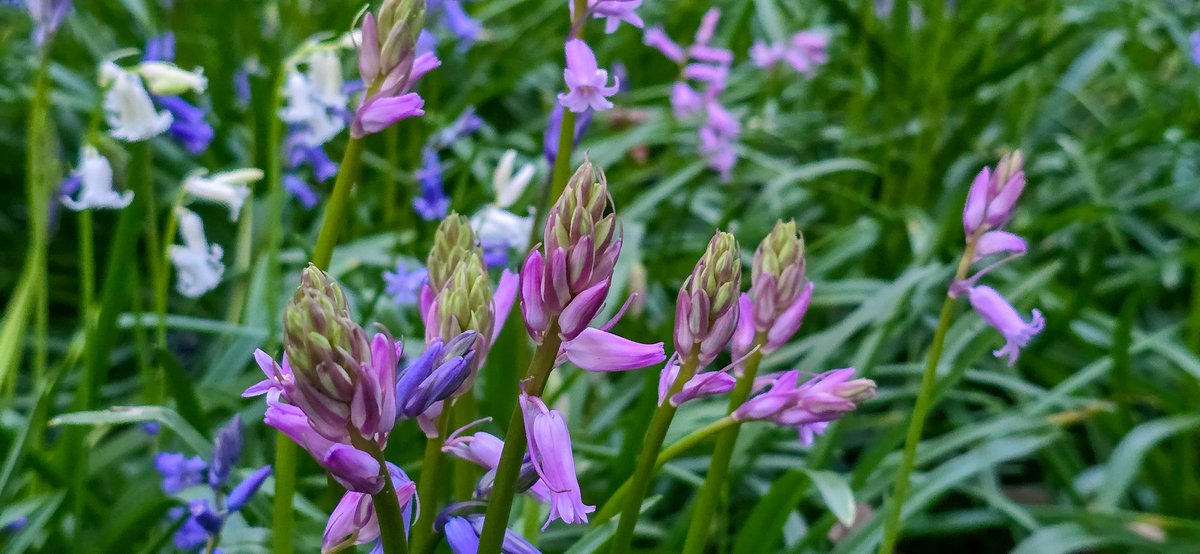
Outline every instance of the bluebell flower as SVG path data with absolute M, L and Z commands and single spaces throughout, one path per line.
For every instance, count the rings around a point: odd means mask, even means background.
M 557 153 L 560 136 L 561 123 L 564 109 L 562 105 L 556 103 L 548 122 L 544 135 L 544 154 L 550 167 L 553 167 Z M 577 146 L 592 120 L 593 112 L 589 110 L 576 115 L 573 142 Z
M 239 106 L 243 108 L 249 107 L 252 99 L 251 86 L 249 78 L 249 74 L 244 68 L 236 71 L 234 75 L 234 89 L 236 98 Z
M 173 117 L 169 130 L 174 138 L 193 154 L 198 154 L 203 152 L 207 149 L 214 137 L 214 130 L 204 119 L 205 111 L 177 96 L 157 96 L 158 104 L 171 113 Z
M 316 205 L 319 199 L 317 194 L 301 177 L 290 173 L 283 176 L 282 183 L 286 191 L 298 200 L 305 208 L 310 209 Z
M 219 430 L 215 439 L 212 455 L 212 462 L 209 466 L 208 477 L 208 484 L 215 489 L 219 488 L 224 485 L 228 478 L 230 472 L 240 456 L 243 445 L 243 440 L 240 417 L 236 414 L 227 425 Z
M 510 245 L 508 241 L 492 239 L 493 240 L 481 240 L 481 246 L 483 253 L 483 259 L 486 267 L 490 269 L 508 266 Z
M 456 39 L 459 52 L 465 52 L 476 42 L 483 29 L 479 22 L 466 13 L 460 0 L 427 0 L 427 14 L 437 15 L 438 20 Z
M 421 288 L 428 278 L 428 272 L 426 268 L 414 260 L 408 259 L 397 260 L 395 271 L 384 271 L 383 276 L 386 292 L 393 300 L 397 306 L 404 307 L 417 304 Z
M 178 549 L 185 552 L 193 552 L 197 551 L 206 545 L 209 539 L 209 534 L 191 514 L 189 510 L 181 507 L 175 507 L 168 511 L 168 518 L 177 521 L 182 518 L 186 518 L 174 535 L 173 540 Z
M 420 194 L 413 202 L 414 209 L 421 218 L 427 221 L 442 219 L 448 214 L 450 202 L 443 189 L 442 180 L 442 168 L 436 148 L 426 146 L 422 152 L 422 168 L 417 174 L 421 190 Z
M 247 477 L 235 487 L 231 491 L 227 498 L 226 507 L 229 512 L 235 512 L 240 510 L 258 490 L 266 479 L 272 472 L 272 467 L 268 465 L 260 468 Z
M 35 26 L 33 37 L 33 43 L 39 48 L 44 47 L 54 33 L 58 30 L 72 6 L 72 0 L 25 0 L 24 4 L 34 22 Z
M 444 148 L 458 141 L 481 128 L 484 122 L 477 114 L 474 107 L 468 107 L 449 125 L 438 133 L 430 142 L 435 148 Z
M 168 494 L 173 494 L 192 486 L 200 484 L 204 481 L 204 472 L 208 466 L 200 456 L 188 457 L 181 453 L 162 452 L 155 457 L 155 467 L 162 476 L 162 490 Z
M 175 60 L 175 37 L 173 33 L 169 31 L 160 35 L 153 37 L 147 41 L 143 55 L 143 61 L 158 61 L 171 62 Z
M 1191 53 L 1191 58 L 1194 64 L 1200 67 L 1200 30 L 1196 30 L 1190 35 Z
M 297 169 L 304 164 L 308 164 L 318 182 L 323 182 L 337 174 L 338 164 L 330 159 L 321 145 L 309 145 L 302 141 L 290 137 L 286 142 L 288 152 L 287 169 Z

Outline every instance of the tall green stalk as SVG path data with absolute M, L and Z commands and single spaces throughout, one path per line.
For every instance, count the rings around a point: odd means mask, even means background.
M 359 173 L 364 146 L 364 140 L 357 138 L 351 138 L 345 151 L 335 183 L 332 195 L 327 205 L 312 260 L 313 264 L 323 271 L 328 269 L 351 191 Z M 294 548 L 292 538 L 294 525 L 293 502 L 295 487 L 298 448 L 293 441 L 281 432 L 277 434 L 274 470 L 276 492 L 272 525 L 273 540 L 272 549 L 273 554 L 290 554 Z M 385 491 L 390 490 L 391 497 L 395 499 L 395 491 L 388 477 L 386 481 Z M 395 552 L 403 552 L 407 550 L 406 544 L 404 549 Z
M 657 463 L 658 455 L 677 408 L 670 403 L 669 398 L 681 391 L 685 383 L 695 375 L 698 365 L 699 346 L 697 345 L 685 359 L 667 395 L 652 416 L 630 485 L 630 492 L 625 497 L 618 526 L 613 539 L 611 553 L 622 554 L 629 552 L 642 503 L 648 491 Z
M 708 468 L 705 483 L 696 500 L 683 550 L 683 554 L 699 554 L 703 552 L 707 542 L 711 520 L 715 512 L 717 502 L 728 474 L 740 427 L 735 425 L 719 434 Z M 745 361 L 743 371 L 730 395 L 728 413 L 731 414 L 744 403 L 751 393 L 762 357 L 761 349 L 756 348 Z M 760 347 L 768 341 L 765 333 L 758 333 L 755 339 L 755 347 Z
M 921 438 L 925 421 L 935 396 L 936 380 L 936 370 L 943 352 L 947 333 L 952 319 L 955 298 L 947 295 L 940 312 L 938 323 L 930 349 L 928 353 L 919 391 L 907 431 L 901 466 L 896 478 L 889 509 L 884 522 L 884 534 L 879 550 L 879 554 L 891 554 L 894 550 L 899 537 L 902 510 L 910 485 L 910 477 L 915 465 L 916 450 Z M 973 258 L 978 236 L 970 238 L 962 257 L 959 261 L 953 282 L 959 281 L 965 278 Z
M 510 516 L 516 481 L 526 447 L 526 437 L 523 413 L 518 403 L 513 410 L 505 437 L 504 447 L 496 472 L 495 479 L 489 499 L 477 554 L 499 554 Z M 537 347 L 527 372 L 525 390 L 530 396 L 539 396 L 543 393 L 546 382 L 553 368 L 561 343 L 558 323 L 554 320 L 546 333 L 542 344 Z
M 419 554 L 426 551 L 432 538 L 434 521 L 437 514 L 436 506 L 440 497 L 440 486 L 443 480 L 444 456 L 441 450 L 442 442 L 445 438 L 453 412 L 453 405 L 444 405 L 443 410 L 437 421 L 438 436 L 427 439 L 420 476 L 418 482 L 418 497 L 424 500 L 428 509 L 422 510 L 411 531 L 411 542 L 413 551 Z

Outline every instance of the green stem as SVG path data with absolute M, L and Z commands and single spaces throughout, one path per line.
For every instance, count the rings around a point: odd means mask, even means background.
M 529 244 L 536 244 L 539 240 L 540 232 L 539 226 L 545 222 L 550 206 L 564 191 L 569 178 L 570 162 L 574 145 L 574 129 L 576 114 L 564 108 L 560 124 L 558 147 L 555 157 L 550 180 L 543 189 L 537 204 L 537 213 L 534 219 L 535 224 L 531 226 Z
M 496 472 L 495 480 L 490 494 L 477 554 L 499 554 L 509 519 L 516 481 L 526 447 L 526 437 L 523 415 L 519 403 L 514 408 L 505 437 L 504 447 Z M 547 332 L 542 344 L 537 347 L 526 374 L 525 392 L 532 396 L 540 396 L 554 365 L 561 343 L 558 324 L 556 319 Z
M 669 461 L 675 458 L 716 434 L 733 427 L 740 426 L 740 422 L 735 421 L 729 417 L 725 417 L 687 435 L 671 445 L 665 448 L 658 454 L 654 467 L 656 471 Z M 632 485 L 632 476 L 619 486 L 601 509 L 591 519 L 591 526 L 598 526 L 610 520 L 618 514 L 618 510 L 626 496 L 628 495 Z
M 297 446 L 285 433 L 280 432 L 276 433 L 276 446 L 274 466 L 275 495 L 273 505 L 272 534 L 272 554 L 291 554 L 294 550 L 293 532 L 294 518 L 293 498 L 295 493 L 297 460 Z
M 91 210 L 84 210 L 79 213 L 78 226 L 80 250 L 80 292 L 81 296 L 80 309 L 81 317 L 86 324 L 87 315 L 94 301 L 95 271 L 93 224 Z
M 453 498 L 460 502 L 470 499 L 474 491 L 479 475 L 475 465 L 464 460 L 452 459 L 451 464 L 453 472 Z M 454 428 L 459 428 L 469 424 L 478 418 L 478 408 L 473 388 L 454 401 L 452 422 Z
M 433 535 L 433 527 L 436 516 L 444 466 L 443 462 L 444 458 L 441 447 L 454 411 L 452 405 L 445 405 L 441 414 L 437 421 L 438 436 L 427 439 L 418 486 L 418 497 L 423 500 L 424 506 L 411 532 L 411 540 L 413 551 L 419 553 L 424 552 Z
M 253 196 L 251 196 L 249 205 L 243 207 L 239 218 L 238 241 L 234 267 L 234 273 L 237 277 L 231 292 L 226 314 L 226 322 L 237 323 L 241 321 L 251 284 L 250 273 L 253 251 L 254 217 Z M 170 234 L 166 239 L 170 242 Z
M 268 323 L 269 336 L 275 338 L 281 318 L 275 317 L 278 311 L 277 302 L 278 296 L 273 289 L 278 280 L 279 254 L 282 242 L 283 212 L 286 197 L 282 184 L 282 157 L 283 123 L 278 117 L 268 117 L 266 161 L 265 173 L 268 191 L 268 214 L 266 242 L 267 258 L 265 269 L 266 273 L 266 290 L 263 294 Z M 271 91 L 270 114 L 277 114 L 281 108 L 283 81 L 286 71 L 281 67 L 276 69 Z M 275 468 L 276 481 L 279 477 L 278 467 Z
M 702 554 L 707 542 L 711 521 L 716 510 L 716 505 L 728 474 L 740 427 L 734 426 L 719 434 L 708 468 L 705 483 L 696 500 L 683 550 L 683 554 Z M 762 357 L 761 350 L 755 349 L 745 361 L 743 374 L 739 378 L 730 396 L 728 411 L 731 414 L 744 403 L 751 393 Z M 767 342 L 765 334 L 760 332 L 756 337 L 755 346 L 760 347 Z
M 694 376 L 699 364 L 698 358 L 699 346 L 696 345 L 685 359 L 668 393 L 653 415 L 647 430 L 645 440 L 631 481 L 630 492 L 624 500 L 621 516 L 613 541 L 611 552 L 615 554 L 624 554 L 630 550 L 641 506 L 649 488 L 657 463 L 658 455 L 677 408 L 669 401 L 670 397 L 682 390 L 684 384 Z
M 327 270 L 329 266 L 345 212 L 354 183 L 357 180 L 365 144 L 362 138 L 351 138 L 347 145 L 335 183 L 333 191 L 326 208 L 322 225 L 313 255 L 312 263 L 322 270 Z
M 917 447 L 922 435 L 924 424 L 934 399 L 936 386 L 936 370 L 943 352 L 947 333 L 952 319 L 955 298 L 947 295 L 942 307 L 931 347 L 927 357 L 918 394 L 907 431 L 900 470 L 897 474 L 889 509 L 884 522 L 884 535 L 879 550 L 879 554 L 891 554 L 895 549 L 900 533 L 900 522 L 903 505 L 909 490 L 911 474 L 915 465 Z M 962 280 L 969 270 L 977 242 L 977 235 L 969 239 L 964 253 L 958 264 L 954 279 L 955 282 Z
M 373 504 L 375 508 L 381 534 L 380 538 L 384 554 L 408 554 L 408 544 L 405 534 L 405 528 L 398 496 L 393 483 L 382 452 L 376 452 L 384 479 L 384 488 L 373 496 Z

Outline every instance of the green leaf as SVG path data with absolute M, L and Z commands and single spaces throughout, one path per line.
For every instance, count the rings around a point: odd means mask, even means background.
M 854 524 L 856 514 L 856 505 L 853 492 L 844 478 L 840 475 L 831 471 L 803 469 L 813 482 L 826 505 L 842 524 L 848 527 Z
M 157 348 L 156 353 L 157 360 L 164 370 L 168 387 L 175 400 L 180 416 L 207 437 L 209 429 L 208 422 L 204 410 L 193 385 L 193 380 L 188 376 L 170 351 L 164 348 Z
M 19 554 L 26 551 L 45 530 L 47 524 L 56 512 L 66 496 L 66 492 L 58 492 L 42 497 L 39 505 L 28 513 L 26 523 L 11 539 L 0 554 Z
M 102 426 L 156 421 L 175 431 L 184 442 L 196 453 L 206 458 L 210 455 L 211 443 L 207 439 L 176 412 L 168 408 L 156 406 L 119 406 L 104 410 L 69 413 L 55 417 L 48 423 L 52 426 Z
M 614 534 L 620 520 L 618 516 L 597 527 L 589 530 L 563 554 L 592 554 L 603 550 L 604 546 Z M 644 500 L 639 511 L 639 515 L 653 508 L 660 500 L 662 496 L 655 496 Z
M 794 470 L 785 473 L 774 482 L 766 494 L 762 496 L 751 512 L 745 523 L 734 539 L 733 554 L 755 554 L 770 550 L 770 547 L 780 535 L 789 515 L 804 496 L 805 490 L 803 486 L 810 477 L 804 471 Z
M 1140 470 L 1143 458 L 1152 447 L 1173 435 L 1190 430 L 1200 425 L 1200 416 L 1179 416 L 1152 421 L 1137 426 L 1124 437 L 1114 450 L 1104 471 L 1103 482 L 1096 499 L 1095 506 L 1100 509 L 1112 509 L 1116 507 Z

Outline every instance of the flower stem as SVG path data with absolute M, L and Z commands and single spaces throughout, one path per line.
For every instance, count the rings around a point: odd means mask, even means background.
M 656 467 L 659 452 L 677 408 L 670 403 L 670 397 L 682 390 L 684 384 L 693 377 L 697 370 L 699 349 L 698 344 L 684 361 L 668 393 L 656 410 L 651 419 L 632 479 L 629 493 L 624 500 L 621 516 L 613 541 L 611 552 L 615 554 L 623 554 L 629 551 L 642 503 L 648 490 Z
M 373 502 L 380 528 L 382 545 L 384 554 L 407 554 L 408 547 L 403 519 L 397 494 L 386 464 L 380 455 L 381 470 L 384 474 L 384 488 L 373 496 Z
M 436 517 L 444 466 L 443 462 L 444 456 L 441 450 L 442 443 L 445 438 L 454 409 L 452 405 L 444 405 L 442 412 L 437 421 L 438 436 L 427 439 L 418 487 L 418 498 L 422 499 L 425 505 L 412 529 L 411 541 L 414 553 L 426 552 L 426 547 L 433 535 L 433 525 Z
M 687 435 L 671 445 L 663 449 L 658 455 L 654 465 L 655 470 L 659 469 L 667 462 L 677 457 L 703 441 L 720 432 L 741 424 L 729 417 L 725 417 Z M 591 525 L 598 526 L 610 520 L 618 514 L 618 509 L 629 492 L 632 485 L 632 476 L 617 488 L 605 504 L 591 519 Z
M 453 482 L 452 497 L 459 502 L 469 499 L 473 494 L 479 475 L 474 464 L 461 459 L 451 459 L 451 466 L 453 473 Z M 455 400 L 453 407 L 453 415 L 451 421 L 454 428 L 459 428 L 469 424 L 479 418 L 477 403 L 473 388 Z
M 683 554 L 699 554 L 704 552 L 709 534 L 710 524 L 716 509 L 716 505 L 729 470 L 740 427 L 733 426 L 719 434 L 708 468 L 705 483 L 696 500 L 683 550 Z M 761 350 L 755 349 L 745 361 L 743 374 L 739 378 L 730 396 L 728 411 L 731 414 L 746 401 L 752 390 L 762 356 Z M 755 345 L 760 347 L 766 343 L 766 335 L 760 332 L 756 337 Z
M 499 554 L 509 519 L 516 481 L 526 447 L 526 438 L 523 414 L 518 403 L 514 408 L 505 437 L 504 446 L 489 499 L 477 554 Z M 537 347 L 527 372 L 526 393 L 532 396 L 540 396 L 553 367 L 561 345 L 558 323 L 554 321 L 546 334 L 542 344 Z
M 910 476 L 915 466 L 916 450 L 921 438 L 924 424 L 933 401 L 936 384 L 936 370 L 943 352 L 946 337 L 952 318 L 955 298 L 947 294 L 942 307 L 932 343 L 928 353 L 918 394 L 907 431 L 900 470 L 897 474 L 889 510 L 884 521 L 884 532 L 879 554 L 891 554 L 895 549 L 900 533 L 900 522 L 903 506 L 910 484 Z M 978 237 L 971 237 L 955 272 L 954 283 L 964 279 L 970 267 Z
M 312 262 L 320 269 L 327 270 L 329 266 L 353 185 L 358 178 L 365 142 L 360 138 L 351 138 L 348 143 L 337 176 L 332 194 L 328 202 L 314 252 Z
M 574 129 L 576 113 L 564 109 L 560 122 L 559 139 L 550 180 L 542 191 L 542 195 L 537 204 L 538 212 L 534 220 L 535 224 L 531 226 L 529 244 L 537 244 L 540 234 L 539 224 L 545 222 L 551 203 L 561 196 L 569 179 L 570 161 L 574 145 Z
M 273 505 L 272 534 L 272 554 L 291 554 L 294 550 L 293 535 L 294 511 L 292 503 L 295 492 L 297 459 L 297 446 L 285 433 L 280 432 L 276 433 L 276 447 L 274 465 L 275 494 Z

